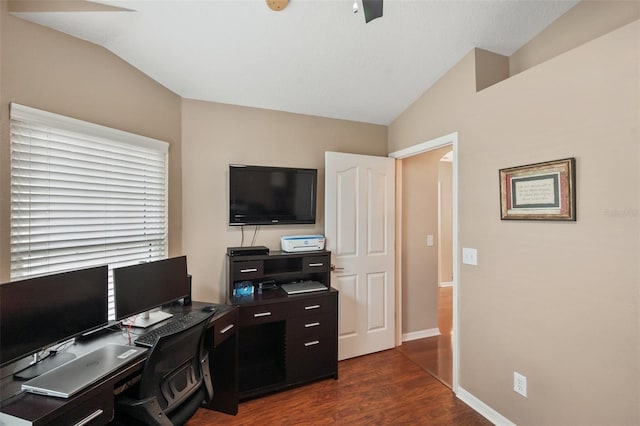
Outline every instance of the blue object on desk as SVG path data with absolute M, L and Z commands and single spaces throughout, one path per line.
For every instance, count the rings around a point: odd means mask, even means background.
M 238 297 L 239 296 L 243 296 L 252 295 L 254 291 L 254 287 L 252 282 L 248 281 L 241 281 L 243 282 L 235 283 L 234 288 L 234 296 Z

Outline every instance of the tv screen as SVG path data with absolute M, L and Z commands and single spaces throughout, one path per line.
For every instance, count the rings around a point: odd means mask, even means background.
M 32 278 L 0 285 L 0 360 L 2 365 L 15 361 L 63 341 L 108 324 L 108 270 L 107 265 Z
M 238 165 L 229 165 L 229 225 L 266 225 L 289 224 L 316 224 L 317 169 L 311 169 L 258 166 Z

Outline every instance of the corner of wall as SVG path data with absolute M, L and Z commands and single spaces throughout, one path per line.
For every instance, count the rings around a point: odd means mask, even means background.
M 484 89 L 508 78 L 509 76 L 509 58 L 505 56 L 482 49 L 477 48 L 474 50 L 475 58 L 475 68 L 476 90 L 478 92 Z
M 592 1 L 581 1 L 509 57 L 509 65 L 512 76 L 542 63 L 634 21 L 640 19 L 640 2 L 621 0 L 596 0 Z

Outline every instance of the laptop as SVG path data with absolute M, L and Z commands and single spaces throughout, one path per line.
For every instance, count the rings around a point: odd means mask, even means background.
M 148 349 L 139 347 L 115 344 L 108 344 L 93 351 L 78 357 L 68 362 L 22 384 L 22 391 L 43 395 L 64 398 L 68 398 L 108 375 L 119 368 L 143 355 Z
M 329 288 L 319 282 L 313 281 L 302 281 L 304 282 L 284 284 L 280 286 L 288 295 L 295 294 L 314 292 L 321 291 L 325 291 Z

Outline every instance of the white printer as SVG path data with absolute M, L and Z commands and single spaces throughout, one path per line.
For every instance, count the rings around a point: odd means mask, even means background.
M 285 236 L 281 237 L 281 249 L 285 252 L 298 252 L 313 251 L 324 250 L 325 244 L 325 239 L 323 235 L 293 235 L 291 236 Z

